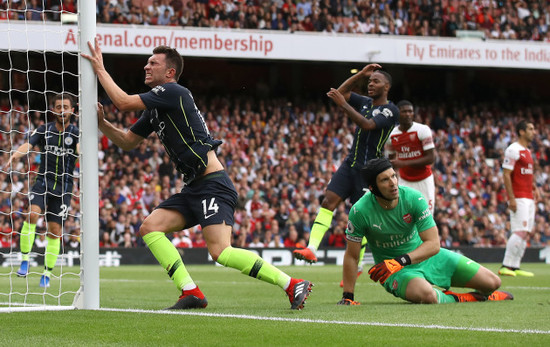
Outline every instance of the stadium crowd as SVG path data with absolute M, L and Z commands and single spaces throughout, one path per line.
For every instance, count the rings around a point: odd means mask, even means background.
M 352 140 L 354 126 L 344 114 L 332 104 L 312 100 L 293 105 L 286 99 L 259 100 L 218 97 L 196 101 L 214 137 L 225 140 L 218 153 L 239 193 L 233 242 L 240 247 L 293 247 L 306 245 L 311 225 L 328 181 L 346 155 Z M 442 246 L 500 247 L 505 245 L 510 228 L 501 165 L 504 150 L 515 138 L 515 125 L 520 118 L 534 122 L 537 133 L 531 149 L 536 161 L 536 180 L 544 198 L 537 204 L 536 226 L 529 243 L 532 248 L 550 244 L 550 119 L 540 107 L 504 111 L 499 105 L 478 104 L 449 106 L 444 104 L 417 105 L 417 120 L 429 125 L 433 131 L 437 154 L 434 172 L 436 187 L 435 218 L 439 226 Z M 156 136 L 152 135 L 133 151 L 124 152 L 103 136 L 99 140 L 100 247 L 130 247 L 145 246 L 137 234 L 141 221 L 160 202 L 181 189 L 183 184 Z M 28 199 L 27 192 L 32 185 L 26 173 L 36 171 L 40 158 L 39 153 L 33 152 L 27 157 L 19 161 L 10 173 L 0 171 L 0 225 L 3 247 L 16 246 Z M 15 149 L 44 118 L 42 114 L 35 112 L 28 113 L 25 104 L 10 104 L 4 97 L 0 102 L 0 148 Z M 321 246 L 344 247 L 349 205 L 340 204 L 330 229 Z M 65 246 L 76 245 L 80 231 L 78 190 L 68 218 L 64 225 Z M 199 227 L 175 233 L 172 241 L 179 247 L 206 247 Z M 129 128 L 139 116 L 134 112 L 119 112 L 105 101 L 106 116 L 117 126 Z M 10 152 L 3 150 L 1 161 L 5 163 Z M 44 233 L 45 223 L 39 223 L 38 230 Z
M 480 31 L 487 39 L 529 40 L 550 42 L 550 5 L 545 1 L 530 0 L 524 1 L 462 0 L 258 0 L 97 0 L 96 13 L 98 22 L 120 24 L 207 27 L 222 29 L 255 29 L 335 33 L 431 36 L 456 36 L 457 31 Z M 0 9 L 0 19 L 19 20 L 60 20 L 60 12 L 76 13 L 76 0 L 22 0 L 18 1 L 2 1 Z

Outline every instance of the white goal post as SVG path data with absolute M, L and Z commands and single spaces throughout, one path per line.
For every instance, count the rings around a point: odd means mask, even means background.
M 11 15 L 4 7 L 0 9 L 8 17 L 0 21 L 0 82 L 0 101 L 3 101 L 0 123 L 0 137 L 8 147 L 0 149 L 0 176 L 7 182 L 1 182 L 0 197 L 7 199 L 10 211 L 0 211 L 0 219 L 10 224 L 11 233 L 9 237 L 1 224 L 2 236 L 9 248 L 0 248 L 0 312 L 40 310 L 99 309 L 99 254 L 98 137 L 96 109 L 97 97 L 97 81 L 89 62 L 81 57 L 80 52 L 89 52 L 87 42 L 93 42 L 96 32 L 96 14 L 95 1 L 78 1 L 78 15 L 69 15 L 50 9 L 41 12 L 43 18 L 31 20 L 30 13 L 38 11 L 26 9 L 24 1 Z M 51 288 L 40 288 L 38 284 L 42 267 L 35 260 L 43 258 L 45 254 L 33 253 L 34 249 L 29 253 L 29 275 L 23 278 L 16 275 L 22 259 L 19 244 L 14 242 L 20 235 L 22 222 L 29 220 L 26 212 L 31 198 L 32 178 L 38 173 L 37 163 L 45 158 L 45 152 L 37 152 L 37 147 L 29 149 L 28 153 L 20 159 L 16 170 L 14 163 L 5 168 L 4 161 L 28 139 L 35 127 L 32 121 L 38 118 L 47 122 L 51 95 L 65 93 L 72 96 L 77 106 L 80 149 L 79 161 L 80 197 L 73 190 L 73 199 L 80 200 L 80 211 L 68 211 L 80 230 L 81 242 L 79 251 L 65 251 L 63 245 L 51 276 Z M 25 182 L 20 191 L 14 188 L 21 175 Z M 61 243 L 68 238 L 63 220 Z M 67 40 L 69 30 L 74 34 L 73 43 Z M 65 78 L 78 81 L 65 86 Z M 78 270 L 63 272 L 73 264 Z M 39 222 L 42 232 L 48 223 Z M 59 17 L 62 21 L 51 21 L 51 16 Z M 12 0 L 7 0 L 7 7 L 11 6 Z M 17 129 L 12 119 L 17 118 Z M 61 4 L 61 0 L 54 0 L 55 3 Z M 54 84 L 48 76 L 53 76 Z M 47 218 L 41 215 L 41 221 Z M 26 113 L 26 121 L 22 113 Z M 74 261 L 79 260 L 80 266 Z

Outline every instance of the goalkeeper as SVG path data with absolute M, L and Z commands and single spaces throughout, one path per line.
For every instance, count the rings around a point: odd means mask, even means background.
M 344 257 L 343 273 L 344 289 L 342 300 L 337 304 L 346 305 L 357 305 L 353 294 L 357 276 L 357 263 L 363 237 L 367 239 L 376 264 L 369 271 L 370 279 L 379 283 L 391 294 L 414 303 L 446 303 L 493 300 L 512 300 L 513 296 L 509 293 L 497 290 L 501 284 L 500 278 L 489 270 L 472 260 L 446 249 L 440 249 L 438 230 L 428 205 L 421 193 L 411 188 L 399 186 L 396 174 L 389 160 L 382 158 L 369 161 L 362 171 L 362 176 L 370 190 L 350 210 L 348 226 L 346 232 L 348 242 Z M 472 288 L 476 291 L 466 293 L 456 293 L 448 290 L 451 286 Z

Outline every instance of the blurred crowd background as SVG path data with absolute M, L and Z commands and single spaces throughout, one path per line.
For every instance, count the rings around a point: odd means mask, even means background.
M 184 84 L 189 86 L 213 136 L 223 140 L 219 155 L 239 193 L 233 244 L 242 247 L 293 247 L 306 245 L 311 225 L 318 211 L 327 183 L 347 154 L 355 127 L 344 114 L 320 94 L 296 97 L 278 87 L 271 91 L 260 79 L 254 88 L 256 95 L 224 93 L 224 85 L 217 85 L 203 73 Z M 468 100 L 440 101 L 450 96 L 439 90 L 442 82 L 434 80 L 432 91 L 442 94 L 435 97 L 430 93 L 412 101 L 416 108 L 417 121 L 430 125 L 433 132 L 437 154 L 434 170 L 437 197 L 434 215 L 440 229 L 442 246 L 503 247 L 508 237 L 509 219 L 501 166 L 504 149 L 516 139 L 515 125 L 521 118 L 533 122 L 537 133 L 531 148 L 536 164 L 535 176 L 543 198 L 538 202 L 535 229 L 529 242 L 531 248 L 550 244 L 550 115 L 543 98 L 533 95 L 535 105 L 525 101 L 541 86 L 521 84 L 502 89 L 504 78 L 497 73 L 484 75 L 496 83 L 491 101 L 483 101 L 483 94 L 492 92 L 482 86 L 469 93 L 477 96 Z M 312 1 L 308 0 L 240 1 L 218 0 L 97 0 L 97 19 L 104 23 L 187 26 L 241 29 L 256 29 L 336 33 L 441 36 L 456 36 L 458 31 L 482 32 L 486 38 L 549 41 L 550 5 L 545 1 L 504 1 L 414 0 L 409 1 L 331 0 Z M 100 247 L 142 247 L 145 243 L 136 235 L 141 223 L 157 204 L 181 189 L 183 184 L 156 136 L 152 135 L 133 151 L 123 152 L 103 136 L 99 138 Z M 28 204 L 28 193 L 41 158 L 40 153 L 32 152 L 9 170 L 0 172 L 0 247 L 18 246 L 18 235 Z M 0 134 L 1 162 L 6 163 L 10 150 L 15 150 L 46 117 L 44 111 L 29 111 L 24 92 L 11 97 L 4 93 L 0 97 Z M 0 6 L 0 20 L 61 20 L 59 13 L 76 13 L 76 0 L 4 0 Z M 342 204 L 335 212 L 333 223 L 323 242 L 323 246 L 344 247 L 349 204 Z M 77 183 L 68 220 L 65 225 L 65 246 L 78 246 L 80 231 L 80 203 Z M 199 227 L 174 233 L 173 242 L 179 247 L 206 247 Z M 107 118 L 121 128 L 129 128 L 139 115 L 134 112 L 119 112 L 103 97 Z M 406 75 L 407 85 L 401 92 L 424 90 L 430 83 L 423 83 L 421 73 Z M 9 81 L 25 86 L 25 74 L 13 73 Z M 323 76 L 302 76 L 302 83 L 316 84 Z M 38 224 L 39 235 L 46 230 L 42 219 Z M 123 78 L 122 82 L 133 86 L 136 81 Z M 281 68 L 270 74 L 280 76 L 286 67 Z M 36 241 L 37 247 L 44 244 L 41 235 Z M 455 78 L 475 73 L 454 73 Z M 235 68 L 217 63 L 223 69 Z M 225 80 L 236 79 L 231 74 Z M 77 165 L 76 180 L 80 173 Z
M 296 105 L 283 98 L 260 100 L 249 98 L 238 99 L 215 96 L 211 98 L 196 98 L 197 105 L 202 112 L 213 136 L 225 141 L 219 150 L 219 158 L 225 166 L 239 193 L 238 205 L 235 213 L 234 244 L 240 247 L 293 247 L 306 245 L 312 223 L 318 211 L 327 183 L 348 152 L 355 127 L 343 112 L 327 101 L 311 100 Z M 515 125 L 521 118 L 534 122 L 537 133 L 531 149 L 536 162 L 536 180 L 543 197 L 537 204 L 536 226 L 529 243 L 532 248 L 550 244 L 550 118 L 541 108 L 531 107 L 505 111 L 495 104 L 469 104 L 450 106 L 442 103 L 416 105 L 417 120 L 430 126 L 433 131 L 437 154 L 434 170 L 436 190 L 435 218 L 440 229 L 442 246 L 503 247 L 509 234 L 509 219 L 501 166 L 504 150 L 515 138 Z M 102 135 L 99 142 L 100 247 L 130 247 L 145 246 L 137 234 L 141 222 L 157 204 L 181 189 L 183 183 L 154 133 L 131 152 L 122 151 Z M 28 192 L 41 157 L 39 153 L 33 152 L 13 166 L 13 171 L 0 173 L 0 223 L 3 245 L 17 244 L 18 235 L 28 202 Z M 44 120 L 42 115 L 27 112 L 25 105 L 15 104 L 10 107 L 6 99 L 1 99 L 0 147 L 13 149 L 26 140 L 27 135 Z M 344 247 L 349 204 L 342 204 L 336 211 L 332 226 L 323 241 L 322 246 Z M 70 216 L 65 224 L 65 243 L 77 242 L 80 232 L 78 191 L 74 191 Z M 179 247 L 205 247 L 200 227 L 196 227 L 173 234 L 173 242 Z M 134 112 L 119 112 L 106 100 L 102 100 L 105 105 L 106 117 L 118 127 L 129 128 L 140 116 Z M 6 162 L 10 152 L 2 151 L 2 162 Z M 45 223 L 39 223 L 39 231 L 44 233 Z
M 549 42 L 550 6 L 547 1 L 479 0 L 470 1 L 464 0 L 240 0 L 96 0 L 96 14 L 98 22 L 118 24 L 206 27 L 221 29 L 248 29 L 323 32 L 329 34 L 339 33 L 393 35 L 444 36 L 453 37 L 462 32 L 475 31 L 488 39 L 525 40 Z M 21 20 L 61 20 L 60 13 L 76 13 L 76 0 L 5 0 L 1 2 L 0 19 Z

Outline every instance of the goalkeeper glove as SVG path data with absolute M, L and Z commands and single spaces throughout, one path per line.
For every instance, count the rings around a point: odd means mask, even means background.
M 395 273 L 399 271 L 405 266 L 411 264 L 411 260 L 408 254 L 403 255 L 392 259 L 388 259 L 375 265 L 369 269 L 370 279 L 376 282 L 379 280 L 381 284 L 384 284 L 388 277 Z
M 343 295 L 342 299 L 336 304 L 339 305 L 360 305 L 360 303 L 355 301 L 354 300 L 354 293 L 346 292 L 344 292 Z

